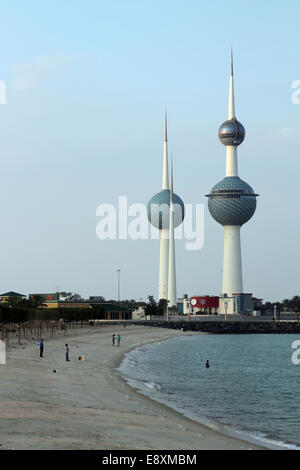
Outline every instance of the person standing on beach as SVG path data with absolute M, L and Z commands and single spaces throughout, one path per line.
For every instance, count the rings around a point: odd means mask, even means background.
M 120 344 L 120 335 L 118 334 L 116 338 L 117 342 L 117 346 L 121 345 Z
M 116 335 L 114 333 L 112 336 L 112 344 L 114 347 L 115 343 L 115 339 Z
M 66 361 L 69 361 L 69 348 L 68 344 L 65 344 L 65 349 Z
M 40 358 L 41 358 L 43 357 L 43 353 L 44 347 L 43 339 L 41 339 L 40 344 Z
M 209 368 L 210 367 L 209 360 L 207 360 L 206 364 L 206 368 Z

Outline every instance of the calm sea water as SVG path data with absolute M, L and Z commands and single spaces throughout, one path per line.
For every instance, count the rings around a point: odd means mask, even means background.
M 290 359 L 294 351 L 291 347 L 293 340 L 300 340 L 300 335 L 199 335 L 179 337 L 158 343 L 141 346 L 127 354 L 120 367 L 119 372 L 129 383 L 153 399 L 172 407 L 189 417 L 207 424 L 214 422 L 220 423 L 224 429 L 241 432 L 246 438 L 250 436 L 265 442 L 276 443 L 293 448 L 300 447 L 300 365 L 294 365 Z M 207 358 L 210 362 L 210 369 L 204 368 Z

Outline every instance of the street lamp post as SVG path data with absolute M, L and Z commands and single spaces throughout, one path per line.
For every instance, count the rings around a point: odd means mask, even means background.
M 117 270 L 118 276 L 118 302 L 120 302 L 120 269 Z

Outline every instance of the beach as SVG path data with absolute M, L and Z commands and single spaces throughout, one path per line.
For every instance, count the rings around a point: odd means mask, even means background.
M 234 450 L 262 449 L 262 447 L 219 433 L 216 426 L 215 430 L 193 421 L 171 409 L 144 396 L 131 387 L 115 372 L 126 352 L 144 343 L 160 341 L 173 337 L 193 334 L 189 332 L 141 326 L 106 325 L 102 327 L 92 327 L 76 331 L 67 337 L 52 338 L 44 341 L 44 358 L 39 358 L 39 340 L 24 341 L 20 344 L 11 344 L 7 352 L 7 365 L 0 365 L 0 449 L 31 450 L 49 449 L 56 450 L 68 449 L 147 450 Z M 120 347 L 112 346 L 112 333 L 121 334 Z M 70 348 L 70 362 L 65 361 L 64 347 L 67 342 Z M 79 356 L 84 356 L 84 361 L 78 360 Z

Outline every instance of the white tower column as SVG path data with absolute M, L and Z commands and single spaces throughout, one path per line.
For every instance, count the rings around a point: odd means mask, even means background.
M 227 294 L 230 298 L 233 293 L 243 293 L 242 268 L 241 252 L 240 231 L 241 226 L 224 226 L 224 248 L 223 271 L 223 283 L 222 294 Z
M 159 276 L 159 287 L 158 300 L 163 299 L 168 299 L 168 269 L 169 255 L 169 229 L 161 229 L 160 232 L 160 253 Z
M 238 176 L 238 167 L 237 152 L 237 148 L 234 146 L 227 146 L 226 149 L 226 177 L 231 176 Z
M 175 251 L 174 228 L 174 216 L 173 193 L 173 172 L 172 159 L 171 161 L 171 177 L 170 200 L 170 217 L 169 230 L 170 234 L 169 247 L 169 258 L 168 281 L 168 307 L 177 307 L 176 277 L 175 256 Z
M 240 231 L 240 226 L 233 225 L 235 226 L 224 226 L 224 247 L 223 270 L 223 282 L 222 293 L 231 297 L 233 293 L 243 293 L 242 268 L 241 252 Z M 226 177 L 238 176 L 237 146 L 232 145 L 226 146 Z M 231 49 L 230 60 L 230 72 L 229 95 L 228 118 L 230 120 L 235 119 L 234 81 L 233 70 L 233 62 L 232 51 Z
M 159 285 L 158 300 L 165 299 L 165 301 L 168 297 L 168 272 L 169 250 L 169 229 L 160 229 L 160 254 L 159 277 Z M 163 173 L 162 190 L 169 189 L 168 161 L 167 129 L 167 112 L 165 112 L 164 144 L 163 169 Z

